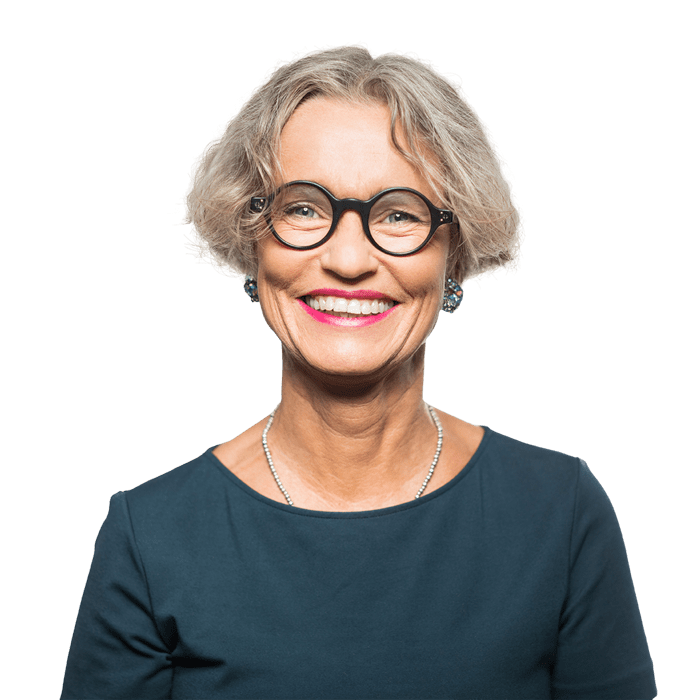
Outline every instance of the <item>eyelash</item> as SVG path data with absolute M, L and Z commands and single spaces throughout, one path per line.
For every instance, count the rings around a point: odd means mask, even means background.
M 296 203 L 289 204 L 285 206 L 284 212 L 287 213 L 293 212 L 300 209 L 308 209 L 315 212 L 317 210 L 313 204 L 301 202 L 294 202 Z

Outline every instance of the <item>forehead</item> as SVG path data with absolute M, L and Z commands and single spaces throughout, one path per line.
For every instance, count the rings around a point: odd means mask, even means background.
M 294 112 L 282 131 L 280 145 L 281 183 L 296 180 L 311 180 L 324 186 L 340 198 L 353 197 L 366 199 L 384 189 L 403 186 L 418 190 L 430 197 L 433 193 L 428 183 L 419 170 L 395 149 L 391 136 L 391 116 L 387 106 L 379 103 L 357 104 L 325 98 L 315 98 L 301 104 Z M 397 139 L 403 148 L 405 144 L 400 126 L 397 130 Z

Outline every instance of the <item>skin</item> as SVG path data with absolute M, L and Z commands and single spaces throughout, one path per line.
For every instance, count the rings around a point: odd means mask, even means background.
M 290 250 L 270 235 L 260 242 L 257 277 L 263 316 L 283 344 L 282 400 L 267 438 L 278 474 L 297 507 L 328 511 L 357 511 L 383 508 L 412 500 L 425 477 L 436 448 L 437 434 L 422 397 L 426 340 L 437 320 L 441 307 L 450 242 L 450 226 L 442 225 L 420 253 L 402 258 L 382 254 L 366 239 L 358 213 L 345 211 L 332 238 L 320 248 L 307 251 Z M 282 131 L 280 159 L 282 167 L 279 183 L 308 179 L 324 186 L 337 197 L 367 199 L 389 187 L 408 187 L 422 192 L 438 207 L 443 203 L 418 170 L 397 151 L 391 142 L 389 110 L 383 104 L 357 105 L 317 97 L 300 105 Z M 362 328 L 340 328 L 315 321 L 300 306 L 297 299 L 318 288 L 377 290 L 400 305 L 382 321 Z M 260 441 L 266 419 L 213 451 L 225 466 L 256 491 L 276 501 L 286 502 L 272 477 Z M 466 465 L 483 437 L 483 429 L 438 411 L 444 430 L 444 444 L 438 465 L 425 493 L 444 485 Z

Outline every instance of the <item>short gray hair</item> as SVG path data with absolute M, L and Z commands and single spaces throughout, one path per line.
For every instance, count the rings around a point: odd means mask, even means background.
M 458 225 L 454 230 L 448 273 L 457 282 L 513 260 L 517 247 L 519 217 L 511 201 L 509 187 L 501 172 L 499 162 L 477 117 L 454 87 L 424 63 L 401 55 L 389 54 L 373 58 L 364 47 L 342 47 L 314 53 L 279 68 L 254 94 L 228 126 L 222 138 L 210 145 L 198 166 L 188 198 L 188 222 L 193 223 L 203 243 L 216 260 L 240 272 L 254 274 L 257 268 L 256 241 L 267 232 L 264 217 L 250 211 L 250 198 L 272 192 L 280 169 L 278 159 L 281 131 L 294 111 L 306 99 L 321 97 L 370 104 L 387 104 L 391 115 L 391 134 L 394 145 L 420 172 L 442 198 L 442 206 L 453 211 Z M 408 149 L 400 147 L 395 132 L 399 125 Z

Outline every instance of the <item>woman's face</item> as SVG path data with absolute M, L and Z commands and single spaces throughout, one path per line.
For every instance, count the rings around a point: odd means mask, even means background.
M 398 258 L 381 252 L 366 238 L 359 213 L 346 210 L 329 241 L 316 249 L 301 251 L 286 247 L 270 234 L 260 242 L 258 252 L 258 289 L 264 316 L 293 359 L 322 374 L 362 377 L 378 376 L 399 367 L 414 358 L 434 326 L 441 308 L 449 247 L 449 225 L 440 226 L 428 244 L 416 254 Z M 316 98 L 304 103 L 296 110 L 282 131 L 280 159 L 283 173 L 277 185 L 302 179 L 320 184 L 338 198 L 368 199 L 387 188 L 402 187 L 418 190 L 439 208 L 442 203 L 418 170 L 396 151 L 391 142 L 389 109 L 382 105 L 353 105 L 324 98 Z M 323 311 L 331 296 L 335 308 L 343 298 L 351 311 L 364 309 L 365 313 L 340 315 L 337 310 Z M 386 303 L 394 305 L 381 314 Z

